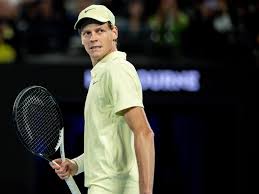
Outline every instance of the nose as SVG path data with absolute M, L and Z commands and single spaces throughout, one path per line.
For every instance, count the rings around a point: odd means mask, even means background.
M 97 35 L 94 31 L 93 33 L 91 33 L 90 41 L 96 41 L 97 39 Z

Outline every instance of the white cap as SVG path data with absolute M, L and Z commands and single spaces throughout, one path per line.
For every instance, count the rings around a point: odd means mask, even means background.
M 86 18 L 90 18 L 98 21 L 101 22 L 105 23 L 106 22 L 111 22 L 111 24 L 115 25 L 115 17 L 113 14 L 106 6 L 102 5 L 94 5 L 94 4 L 87 7 L 83 10 L 80 13 L 78 17 L 77 21 L 74 26 L 74 28 L 75 30 L 79 28 L 79 24 L 82 20 Z

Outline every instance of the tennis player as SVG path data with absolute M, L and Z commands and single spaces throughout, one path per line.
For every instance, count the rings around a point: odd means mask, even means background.
M 74 27 L 80 33 L 82 44 L 89 55 L 93 66 L 91 73 L 92 79 L 89 88 L 85 104 L 85 120 L 84 153 L 78 157 L 73 159 L 67 159 L 63 162 L 59 159 L 53 160 L 62 166 L 58 168 L 53 162 L 50 164 L 61 179 L 65 179 L 69 177 L 84 172 L 85 178 L 85 186 L 88 187 L 88 194 L 152 194 L 153 186 L 155 158 L 154 138 L 154 134 L 149 124 L 143 107 L 142 96 L 142 90 L 140 81 L 134 66 L 126 60 L 126 54 L 117 50 L 118 29 L 115 25 L 115 17 L 111 11 L 106 7 L 102 5 L 91 5 L 80 12 L 78 19 Z

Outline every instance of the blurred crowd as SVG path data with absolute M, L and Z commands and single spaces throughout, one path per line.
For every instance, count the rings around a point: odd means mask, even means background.
M 165 57 L 197 57 L 206 58 L 233 57 L 241 55 L 256 55 L 259 51 L 259 0 L 192 0 L 194 1 L 183 0 L 83 0 L 0 0 L 0 63 L 14 63 L 22 61 L 27 55 L 39 55 L 49 53 L 56 53 L 74 56 L 85 54 L 82 48 L 78 34 L 73 28 L 74 22 L 76 21 L 78 13 L 87 6 L 94 3 L 99 4 L 103 4 L 110 8 L 116 16 L 116 23 L 119 29 L 119 37 L 118 44 L 120 50 L 128 52 L 130 54 Z

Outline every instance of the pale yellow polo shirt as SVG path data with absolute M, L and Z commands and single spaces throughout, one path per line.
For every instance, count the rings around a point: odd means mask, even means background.
M 85 119 L 84 154 L 74 159 L 77 163 L 79 167 L 78 173 L 85 171 L 85 186 L 88 187 L 91 185 L 102 185 L 103 180 L 117 176 L 122 176 L 127 175 L 132 168 L 136 170 L 136 158 L 134 148 L 134 138 L 133 133 L 128 126 L 121 112 L 123 110 L 134 106 L 143 107 L 142 96 L 142 90 L 140 81 L 137 72 L 133 65 L 126 60 L 126 53 L 115 51 L 106 56 L 99 62 L 95 65 L 91 71 L 92 80 L 91 80 L 85 104 L 85 109 L 84 113 Z M 135 175 L 138 181 L 138 173 L 136 172 Z

